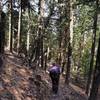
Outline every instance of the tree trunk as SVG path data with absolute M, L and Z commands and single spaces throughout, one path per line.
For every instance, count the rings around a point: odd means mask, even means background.
M 48 49 L 47 47 L 44 53 L 44 69 L 46 72 L 47 66 L 47 57 Z
M 97 0 L 96 5 L 97 6 L 94 17 L 93 31 L 93 38 L 92 43 L 91 54 L 90 63 L 90 67 L 88 77 L 86 89 L 86 93 L 88 96 L 88 94 L 90 91 L 89 92 L 90 88 L 90 87 L 92 79 L 93 68 L 94 60 L 95 49 L 96 35 L 97 23 L 98 11 L 97 12 L 98 8 L 98 0 Z
M 92 87 L 89 98 L 88 100 L 97 100 L 98 88 L 99 88 L 100 80 L 100 36 L 99 38 L 98 51 L 97 51 L 96 64 L 94 74 Z
M 29 50 L 30 40 L 30 30 L 28 30 L 27 35 L 27 56 L 29 54 Z
M 60 16 L 59 21 L 58 25 L 59 23 L 59 31 L 58 29 L 59 33 L 58 38 L 59 47 L 58 60 L 59 65 L 61 65 L 62 61 L 62 52 L 63 46 L 62 48 L 63 42 L 62 43 L 63 36 L 62 38 L 62 33 L 61 24 L 60 26 L 62 19 L 62 14 L 63 10 L 61 4 L 62 2 L 63 4 L 62 0 L 58 0 L 59 8 L 59 14 Z
M 9 0 L 9 51 L 12 52 L 12 46 L 13 36 L 12 23 L 13 25 L 12 20 L 12 11 L 13 9 L 12 4 L 12 0 Z
M 29 58 L 29 54 L 30 44 L 30 10 L 31 9 L 27 8 L 28 16 L 28 26 L 27 39 L 27 55 Z
M 1 39 L 1 43 L 0 46 L 1 44 L 0 52 L 3 53 L 4 53 L 5 40 L 5 22 L 6 24 L 5 17 L 5 13 L 3 11 L 1 14 L 1 18 L 0 29 L 1 29 L 0 33 L 1 37 L 0 35 Z
M 68 50 L 67 57 L 68 55 L 67 61 L 67 65 L 66 74 L 65 83 L 68 84 L 69 84 L 70 76 L 71 63 L 72 57 L 72 48 L 73 34 L 73 11 L 72 7 L 73 3 L 72 0 L 70 0 L 68 1 L 69 9 L 68 11 L 69 15 L 69 21 L 68 26 L 69 24 L 68 28 L 70 29 L 67 29 L 68 41 Z
M 38 30 L 38 36 L 40 40 L 39 39 L 40 43 L 39 41 L 40 45 L 39 43 L 40 48 L 39 46 L 40 52 L 40 61 L 42 69 L 44 66 L 44 59 L 43 46 L 43 36 L 44 32 L 43 34 L 44 30 L 43 28 L 44 24 L 43 20 L 44 14 L 44 0 L 39 0 L 39 14 L 38 12 L 39 16 L 38 19 L 39 23 Z
M 17 46 L 17 52 L 19 55 L 20 51 L 20 46 L 21 42 L 20 44 L 21 40 L 21 30 L 22 18 L 22 1 L 20 0 L 20 4 L 19 2 L 20 6 L 19 11 L 19 17 L 18 21 L 19 19 L 18 24 L 18 38 L 17 41 L 18 39 Z
M 0 54 L 3 54 L 4 52 L 5 39 L 5 14 L 2 10 L 2 6 L 1 8 L 2 5 L 0 0 Z
M 71 43 L 69 41 L 68 48 L 68 53 L 67 64 L 66 77 L 65 83 L 68 84 L 69 84 L 70 76 L 70 72 L 71 64 L 71 60 L 72 50 Z

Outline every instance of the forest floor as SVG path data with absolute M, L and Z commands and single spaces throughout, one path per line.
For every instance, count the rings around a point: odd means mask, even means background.
M 77 86 L 73 85 L 75 84 L 70 83 L 70 85 L 68 86 L 64 84 L 64 79 L 61 74 L 60 80 L 59 91 L 60 92 L 56 95 L 54 95 L 51 91 L 51 81 L 49 76 L 48 73 L 45 72 L 41 70 L 33 70 L 28 67 L 24 66 L 19 58 L 11 54 L 7 54 L 3 59 L 4 62 L 3 66 L 0 70 L 1 70 L 0 79 L 0 100 L 87 100 L 87 96 L 85 95 L 84 90 L 83 90 Z

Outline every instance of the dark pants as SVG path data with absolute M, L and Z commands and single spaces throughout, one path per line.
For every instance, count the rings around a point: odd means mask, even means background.
M 58 90 L 59 82 L 59 75 L 60 77 L 59 73 L 51 72 L 50 71 L 50 75 L 52 82 L 52 89 L 53 93 L 57 94 Z

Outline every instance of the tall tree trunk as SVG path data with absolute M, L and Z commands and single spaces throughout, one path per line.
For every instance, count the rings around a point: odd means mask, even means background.
M 5 22 L 6 24 L 5 17 L 5 13 L 3 12 L 2 11 L 1 16 L 0 29 L 1 29 L 0 32 L 0 51 L 3 55 L 4 51 L 5 41 Z
M 0 3 L 0 53 L 2 53 L 3 55 L 4 51 L 5 39 L 5 14 L 2 10 L 2 9 L 1 5 L 2 6 L 1 2 L 3 1 L 1 0 Z
M 69 41 L 68 48 L 68 54 L 67 65 L 66 78 L 65 83 L 68 84 L 69 84 L 70 76 L 70 72 L 71 64 L 71 60 L 72 50 L 71 43 Z
M 39 22 L 38 31 L 38 35 L 40 38 L 39 37 L 40 41 L 39 43 L 41 44 L 39 44 L 40 48 L 40 56 L 41 66 L 43 69 L 44 65 L 44 59 L 43 46 L 43 36 L 44 32 L 43 34 L 44 30 L 43 32 L 44 28 L 43 30 L 44 22 L 43 23 L 44 12 L 44 0 L 39 0 L 39 16 L 38 20 Z
M 68 84 L 69 84 L 70 76 L 71 63 L 72 57 L 72 43 L 73 39 L 72 41 L 73 37 L 73 9 L 72 8 L 73 4 L 72 0 L 68 0 L 67 3 L 68 1 L 67 5 L 68 4 L 67 6 L 69 6 L 68 10 L 69 9 L 68 11 L 69 15 L 69 24 L 68 22 L 69 26 L 68 25 L 69 29 L 67 29 L 68 41 L 68 52 L 67 57 L 68 55 L 67 61 L 67 65 L 66 74 L 65 83 Z
M 44 5 L 45 1 L 43 0 L 41 0 L 41 12 L 40 12 L 42 24 L 41 22 L 42 29 L 41 32 L 42 30 L 41 39 L 41 67 L 45 69 L 44 66 L 44 49 L 43 51 L 44 45 L 43 39 L 44 31 Z
M 86 94 L 88 95 L 90 91 L 89 92 L 90 88 L 90 87 L 92 79 L 93 68 L 94 60 L 95 47 L 96 37 L 97 21 L 98 13 L 98 8 L 99 4 L 98 6 L 98 0 L 96 2 L 96 9 L 94 17 L 93 31 L 93 38 L 92 43 L 91 54 L 90 63 L 90 67 L 88 77 L 86 89 Z
M 18 37 L 17 41 L 18 39 L 17 46 L 17 52 L 20 53 L 20 46 L 21 42 L 20 44 L 21 40 L 21 29 L 22 17 L 22 1 L 20 0 L 19 4 L 20 4 L 19 13 L 19 17 L 18 21 L 19 19 L 18 24 L 18 36 L 17 39 Z
M 28 10 L 28 26 L 27 39 L 27 55 L 29 58 L 29 54 L 30 44 L 30 9 L 28 7 L 27 12 Z
M 29 50 L 30 42 L 30 30 L 28 30 L 27 35 L 27 56 L 29 54 Z
M 12 20 L 12 12 L 13 8 L 12 5 L 12 0 L 9 0 L 9 46 L 8 44 L 9 48 L 9 51 L 12 52 L 12 46 L 13 36 L 12 23 L 13 25 Z
M 58 38 L 59 47 L 58 60 L 59 65 L 61 65 L 62 61 L 62 43 L 63 45 L 62 41 L 62 37 L 61 24 L 60 26 L 62 19 L 62 11 L 63 13 L 61 3 L 63 3 L 62 0 L 58 0 L 59 8 L 59 14 L 60 16 L 59 21 L 58 25 L 59 23 L 59 31 L 58 29 L 59 33 Z
M 99 38 L 98 51 L 97 51 L 96 64 L 94 74 L 92 87 L 89 98 L 88 100 L 97 100 L 98 89 L 100 84 L 100 36 Z
M 48 49 L 47 47 L 44 53 L 44 69 L 46 72 L 47 66 L 47 57 Z

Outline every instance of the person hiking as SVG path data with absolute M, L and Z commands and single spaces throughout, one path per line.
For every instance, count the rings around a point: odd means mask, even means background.
M 55 94 L 57 94 L 59 85 L 60 72 L 60 68 L 58 64 L 57 66 L 55 63 L 53 63 L 51 68 L 49 70 L 49 74 L 51 78 L 52 82 L 52 92 Z

